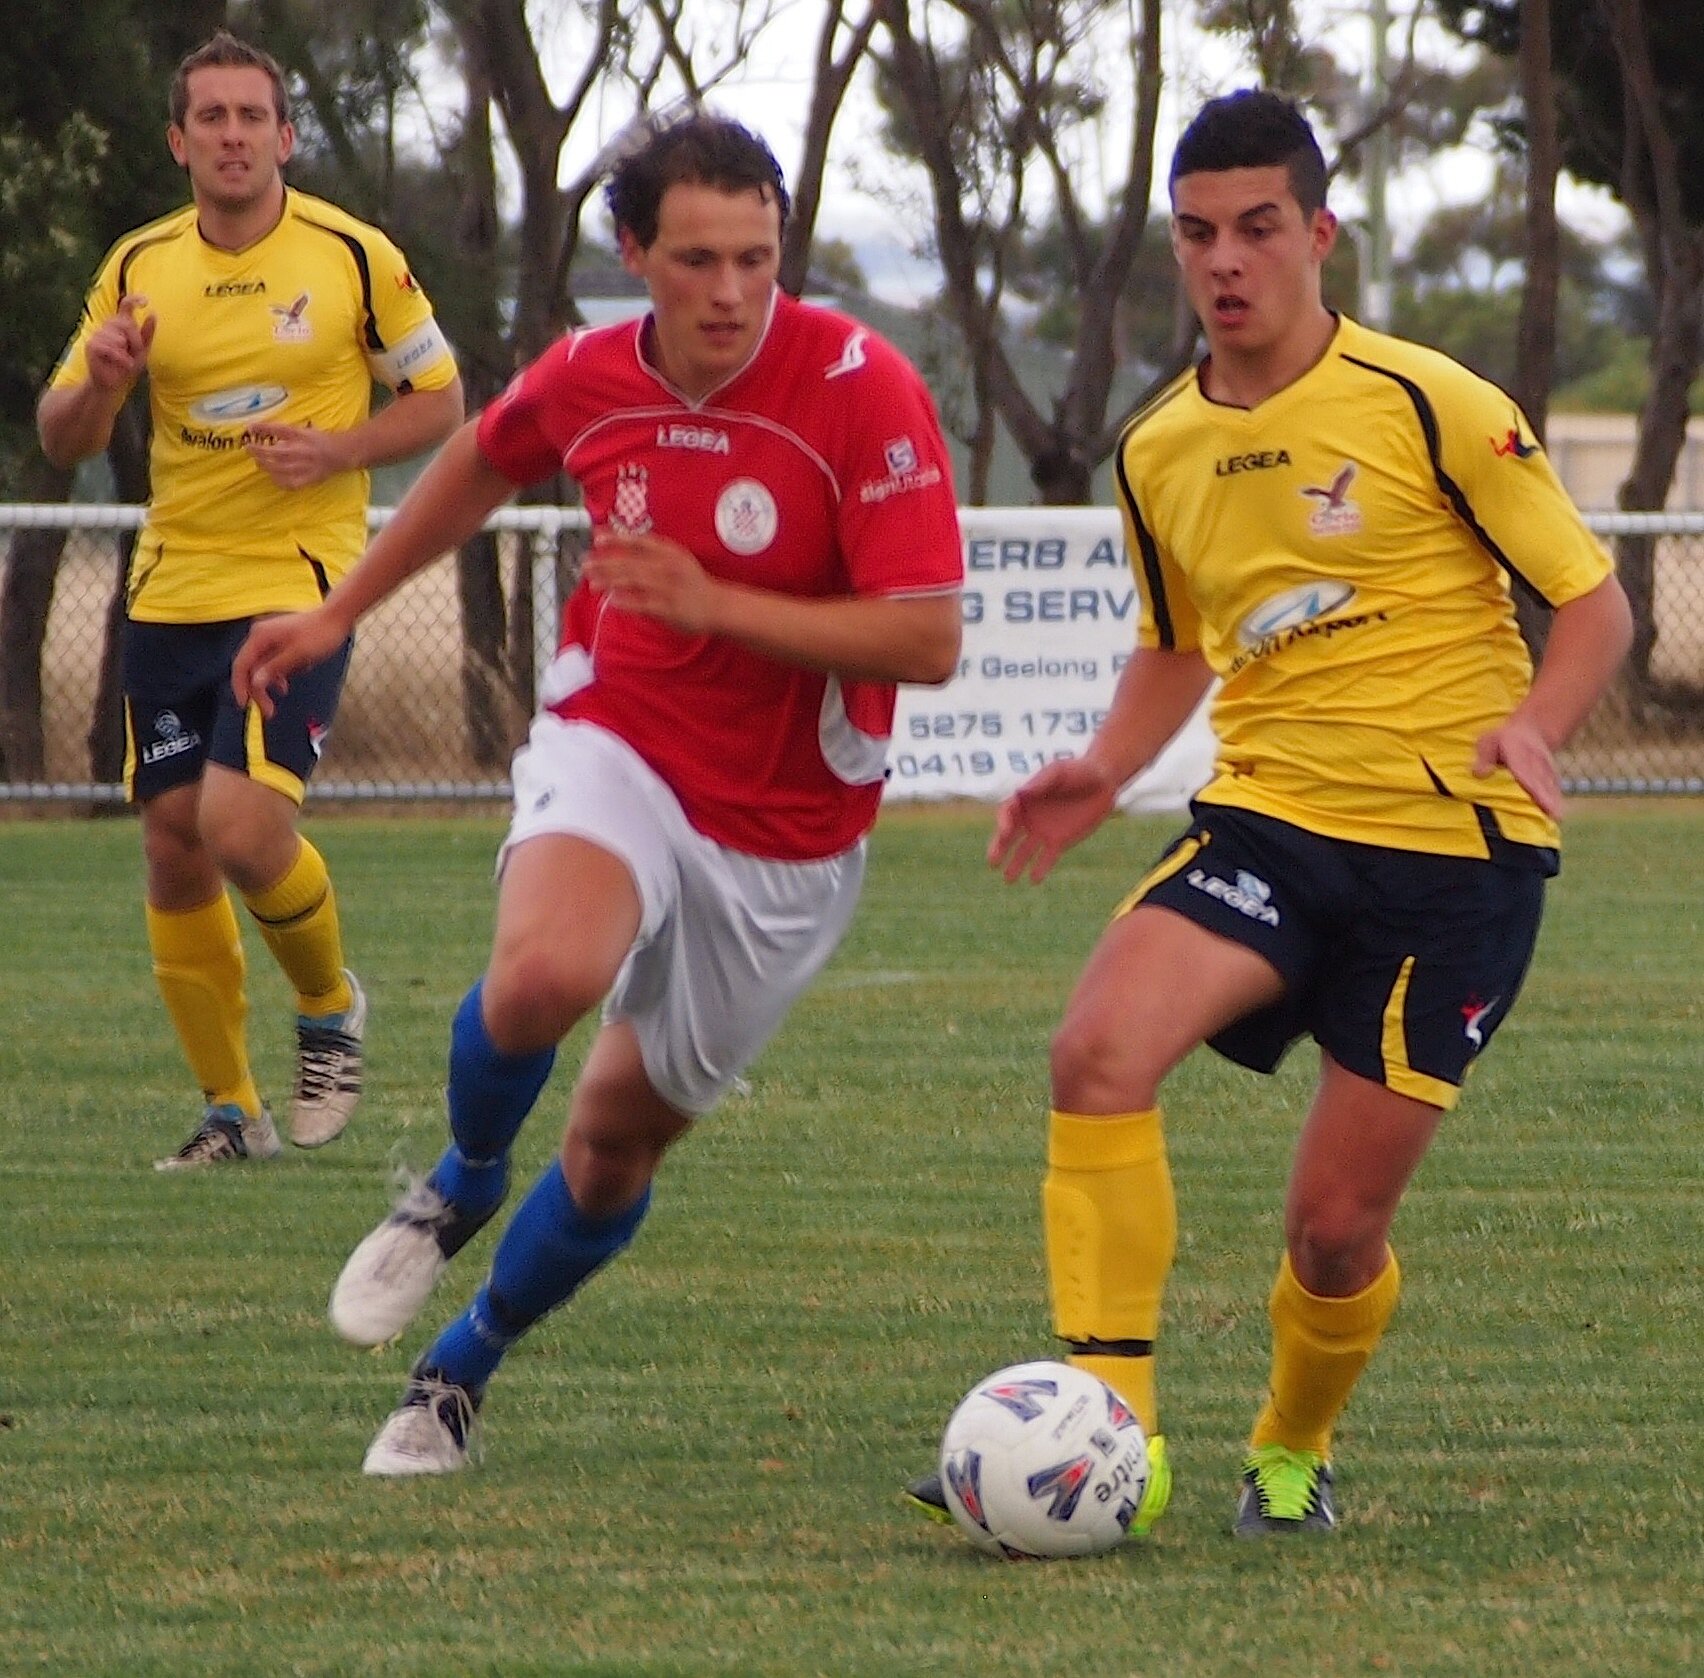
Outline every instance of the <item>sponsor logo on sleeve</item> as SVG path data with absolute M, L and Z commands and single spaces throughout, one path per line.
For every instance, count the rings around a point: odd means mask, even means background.
M 1538 443 L 1523 436 L 1519 413 L 1517 409 L 1512 416 L 1512 422 L 1502 438 L 1493 437 L 1489 440 L 1494 453 L 1499 458 L 1527 459 L 1540 452 Z
M 866 481 L 859 486 L 858 494 L 861 501 L 867 504 L 883 502 L 896 495 L 933 487 L 941 482 L 942 474 L 938 466 L 921 464 L 915 444 L 908 435 L 885 442 L 883 449 L 885 475 Z

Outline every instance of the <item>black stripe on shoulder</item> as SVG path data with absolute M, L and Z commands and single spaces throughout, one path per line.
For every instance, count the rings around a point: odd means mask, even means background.
M 379 352 L 387 348 L 379 332 L 374 310 L 371 269 L 365 248 L 360 240 L 346 231 L 314 219 L 310 213 L 297 212 L 300 224 L 316 229 L 341 242 L 348 249 L 360 280 L 364 341 L 368 349 Z
M 182 236 L 182 228 L 156 232 L 154 228 L 161 227 L 167 220 L 175 220 L 178 213 L 174 212 L 173 216 L 161 218 L 139 230 L 120 260 L 118 272 L 118 290 L 121 297 L 129 291 L 129 277 L 132 266 L 142 252 L 152 247 L 171 243 Z
M 1541 599 L 1545 598 L 1523 574 L 1480 522 L 1466 494 L 1444 469 L 1441 456 L 1441 433 L 1435 410 L 1425 393 L 1415 381 L 1392 369 L 1346 354 L 1344 361 L 1395 382 L 1407 395 L 1416 412 L 1423 433 L 1436 482 L 1460 518 L 1496 563 Z
M 1125 468 L 1124 448 L 1134 431 L 1189 387 L 1197 372 L 1192 366 L 1182 373 L 1135 412 L 1122 428 L 1114 455 L 1115 471 L 1122 499 L 1130 514 L 1161 648 L 1175 651 L 1175 631 L 1167 604 L 1157 546 L 1143 518 Z
M 1143 518 L 1126 471 L 1122 442 L 1114 457 L 1119 492 L 1129 512 L 1161 648 L 1168 651 L 1175 650 L 1175 631 L 1167 603 L 1157 545 Z
M 1197 376 L 1197 370 L 1192 364 L 1139 407 L 1124 424 L 1120 432 L 1119 442 L 1120 448 L 1135 429 L 1145 422 L 1187 389 Z

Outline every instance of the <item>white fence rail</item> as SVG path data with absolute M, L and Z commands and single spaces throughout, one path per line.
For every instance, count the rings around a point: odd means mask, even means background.
M 364 624 L 313 797 L 318 801 L 506 801 L 508 754 L 523 735 L 537 678 L 554 653 L 562 597 L 572 581 L 587 523 L 579 508 L 505 508 L 489 524 L 496 564 L 469 568 L 447 557 L 403 587 Z M 942 689 L 902 689 L 890 759 L 889 798 L 1002 797 L 1049 757 L 1076 754 L 1094 730 L 1134 638 L 1135 600 L 1116 517 L 1107 509 L 965 509 L 965 644 L 958 676 Z M 121 800 L 122 731 L 115 684 L 120 579 L 143 512 L 132 506 L 0 505 L 0 804 L 105 804 Z M 1563 760 L 1572 792 L 1704 793 L 1704 514 L 1593 513 L 1588 520 L 1607 541 L 1632 540 L 1646 559 L 1654 642 L 1641 679 L 1606 703 Z M 1176 807 L 1207 777 L 1214 742 L 1201 712 L 1127 795 L 1132 807 Z

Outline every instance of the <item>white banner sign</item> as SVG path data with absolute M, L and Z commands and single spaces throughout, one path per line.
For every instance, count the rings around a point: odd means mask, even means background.
M 1117 512 L 1100 508 L 967 510 L 961 510 L 966 566 L 963 645 L 958 674 L 941 688 L 901 687 L 889 760 L 888 798 L 964 797 L 996 800 L 1006 796 L 1049 760 L 1079 755 L 1106 714 L 1116 680 L 1134 648 L 1138 608 Z M 1121 803 L 1126 809 L 1180 809 L 1210 776 L 1215 745 L 1204 703 L 1154 763 L 1132 783 Z

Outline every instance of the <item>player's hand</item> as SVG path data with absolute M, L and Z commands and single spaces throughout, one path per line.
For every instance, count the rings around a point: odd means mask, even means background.
M 312 427 L 260 422 L 248 428 L 247 452 L 279 487 L 294 490 L 312 487 L 333 476 L 353 469 L 341 434 Z
M 712 614 L 718 585 L 686 548 L 671 540 L 654 535 L 623 535 L 605 529 L 596 533 L 583 564 L 583 576 L 593 590 L 606 596 L 612 605 L 651 616 L 686 634 L 705 634 L 713 630 Z
M 92 333 L 84 349 L 89 380 L 97 389 L 115 395 L 126 392 L 146 366 L 157 325 L 157 317 L 151 314 L 143 318 L 139 312 L 148 306 L 147 297 L 136 294 L 127 294 L 119 299 L 117 312 Z
M 1048 764 L 1000 805 L 988 851 L 988 865 L 1000 870 L 1009 884 L 1026 875 L 1033 884 L 1043 880 L 1063 853 L 1095 830 L 1114 809 L 1118 788 L 1098 764 L 1087 758 L 1073 758 Z
M 233 695 L 240 705 L 256 704 L 264 718 L 270 719 L 276 712 L 276 700 L 288 692 L 290 675 L 330 658 L 348 637 L 349 631 L 343 621 L 321 607 L 305 612 L 266 617 L 255 621 L 233 663 L 231 680 Z
M 1500 766 L 1506 768 L 1544 813 L 1554 820 L 1563 816 L 1564 803 L 1559 773 L 1549 743 L 1533 725 L 1512 717 L 1503 724 L 1479 737 L 1472 772 L 1483 779 Z

